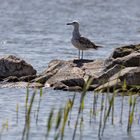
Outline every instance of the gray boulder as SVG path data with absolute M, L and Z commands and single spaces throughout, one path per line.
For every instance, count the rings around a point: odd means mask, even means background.
M 116 48 L 113 52 L 109 58 L 110 59 L 114 59 L 126 56 L 134 52 L 140 52 L 140 44 L 136 45 L 129 45 L 121 47 Z
M 59 60 L 54 60 L 50 62 L 47 69 L 43 72 L 36 78 L 35 78 L 34 82 L 38 82 L 45 85 L 47 87 L 53 87 L 54 89 L 69 90 L 69 91 L 82 90 L 83 87 L 85 83 L 89 76 L 96 77 L 97 77 L 102 74 L 101 73 L 104 67 L 104 61 L 102 60 L 73 60 L 69 61 Z
M 95 78 L 93 78 L 92 87 L 93 85 L 96 89 L 94 90 L 99 91 L 99 90 L 103 91 L 108 91 L 113 92 L 114 89 L 119 89 L 119 91 L 123 90 L 123 85 L 125 80 L 127 87 L 128 90 L 132 88 L 132 87 L 136 89 L 140 86 L 140 75 L 139 71 L 140 65 L 140 44 L 136 45 L 132 45 L 120 47 L 115 49 L 114 51 L 111 55 L 106 61 L 105 59 L 105 67 L 102 74 Z
M 130 54 L 123 57 L 119 57 L 115 59 L 114 59 L 108 63 L 106 63 L 106 66 L 105 71 L 111 68 L 115 65 L 117 64 L 123 66 L 127 67 L 131 67 L 140 66 L 140 52 L 134 52 Z
M 23 60 L 12 55 L 7 56 L 2 58 L 0 58 L 0 79 L 1 79 L 11 76 L 16 76 L 18 78 L 24 76 L 29 76 L 36 75 L 36 71 L 31 65 L 27 63 Z
M 124 90 L 128 90 L 132 88 L 136 90 L 137 86 L 139 86 L 140 84 L 140 67 L 129 67 L 125 68 L 121 70 L 117 73 L 112 76 L 107 80 L 109 81 L 101 85 L 97 88 L 96 87 L 95 91 L 104 91 L 104 92 L 108 91 L 112 92 L 117 89 L 117 90 L 119 89 L 120 91 L 124 89 L 124 85 L 126 89 Z

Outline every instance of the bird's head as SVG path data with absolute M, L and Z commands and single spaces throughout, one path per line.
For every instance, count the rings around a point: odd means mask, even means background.
M 67 23 L 67 25 L 73 25 L 75 27 L 79 28 L 79 23 L 76 21 L 74 21 L 70 23 Z

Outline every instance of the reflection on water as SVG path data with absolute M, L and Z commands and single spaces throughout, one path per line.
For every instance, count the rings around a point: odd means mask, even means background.
M 90 50 L 84 53 L 84 57 L 88 59 L 102 58 L 103 59 L 109 56 L 114 48 L 123 45 L 134 43 L 134 44 L 139 43 L 140 33 L 140 15 L 139 10 L 140 0 L 120 0 L 116 1 L 112 0 L 72 0 L 68 1 L 62 0 L 53 0 L 49 1 L 45 0 L 3 0 L 0 5 L 0 56 L 9 54 L 13 54 L 25 59 L 28 62 L 32 64 L 39 73 L 47 66 L 49 61 L 53 59 L 63 59 L 67 60 L 75 58 L 77 55 L 77 51 L 70 43 L 72 28 L 66 26 L 66 23 L 77 19 L 80 23 L 80 30 L 83 35 L 86 36 L 97 44 L 104 46 L 104 48 L 94 51 Z M 8 140 L 14 139 L 20 140 L 24 124 L 25 112 L 25 89 L 0 89 L 0 127 L 8 118 L 9 129 L 3 133 L 2 138 Z M 44 137 L 46 119 L 44 119 L 48 114 L 51 108 L 54 107 L 63 106 L 71 93 L 67 93 L 59 91 L 54 91 L 47 89 L 44 93 L 40 107 L 39 124 L 38 126 L 34 127 L 36 123 L 32 126 L 30 136 L 33 139 L 40 139 L 40 137 Z M 117 140 L 119 134 L 119 139 L 139 139 L 139 126 L 134 127 L 133 135 L 127 136 L 125 129 L 126 125 L 120 126 L 118 124 L 114 126 L 108 125 L 108 131 L 105 131 L 105 139 Z M 88 122 L 88 118 L 86 114 L 89 114 L 89 108 L 91 107 L 92 101 L 88 100 L 93 96 L 89 94 L 87 97 L 88 102 L 86 102 L 85 116 L 85 121 L 83 135 L 83 139 L 97 139 L 98 125 L 89 125 Z M 66 129 L 66 139 L 71 139 L 71 134 L 73 131 L 72 125 Z M 16 107 L 19 103 L 19 119 L 20 125 L 17 126 L 16 121 Z M 120 97 L 117 97 L 116 105 L 118 111 L 120 104 Z M 36 98 L 35 106 L 33 111 L 34 113 L 38 105 L 38 98 Z M 72 117 L 77 113 L 77 107 L 75 106 Z M 76 101 L 79 102 L 79 94 L 77 94 Z M 116 122 L 118 122 L 118 118 L 116 116 Z M 123 123 L 128 122 L 125 119 Z M 53 134 L 50 135 L 53 139 Z M 128 110 L 127 106 L 124 107 Z

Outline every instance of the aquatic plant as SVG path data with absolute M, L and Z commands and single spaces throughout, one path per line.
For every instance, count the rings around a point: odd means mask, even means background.
M 85 84 L 79 98 L 78 102 L 79 103 L 75 102 L 76 95 L 79 93 L 75 93 L 65 101 L 64 105 L 61 105 L 56 108 L 54 107 L 50 108 L 48 113 L 47 111 L 47 114 L 45 124 L 45 132 L 44 136 L 46 140 L 53 136 L 51 134 L 53 133 L 54 140 L 56 140 L 61 139 L 61 140 L 65 139 L 65 135 L 66 129 L 72 128 L 73 134 L 71 134 L 72 140 L 77 139 L 77 131 L 79 135 L 79 131 L 80 133 L 80 138 L 82 138 L 83 137 L 84 127 L 85 122 L 84 113 L 86 106 L 86 102 L 85 98 L 87 94 L 91 94 L 93 98 L 90 98 L 91 102 L 91 107 L 89 107 L 89 112 L 86 116 L 88 117 L 89 114 L 89 124 L 90 126 L 94 125 L 93 121 L 92 120 L 98 124 L 98 126 L 97 135 L 99 139 L 102 139 L 105 134 L 105 132 L 108 128 L 108 124 L 115 125 L 116 125 L 115 119 L 116 105 L 116 100 L 117 92 L 115 88 L 113 90 L 113 94 L 110 93 L 109 90 L 105 93 L 102 93 L 102 91 L 95 92 L 93 93 L 89 93 L 87 92 L 93 79 L 89 78 Z M 117 116 L 119 119 L 118 123 L 122 125 L 127 125 L 126 133 L 128 133 L 132 132 L 135 120 L 139 124 L 140 120 L 139 103 L 139 92 L 135 92 L 136 94 L 134 95 L 133 89 L 127 90 L 126 91 L 127 87 L 126 80 L 122 85 L 122 91 L 124 91 L 119 94 L 121 100 L 120 101 L 120 109 L 118 113 L 117 111 Z M 44 99 L 43 89 L 35 89 L 32 93 L 29 89 L 27 86 L 24 106 L 25 112 L 25 122 L 22 135 L 22 140 L 28 140 L 31 132 L 31 125 L 34 121 L 36 127 L 38 127 L 40 124 L 39 118 L 41 117 L 40 113 L 41 113 L 41 104 Z M 19 120 L 21 108 L 20 106 L 20 102 L 19 101 L 16 105 L 15 111 L 16 115 L 16 123 L 18 127 L 20 124 Z M 126 98 L 130 98 L 125 103 L 127 103 L 129 108 L 128 109 L 128 116 L 126 116 L 126 112 L 124 115 L 124 104 L 125 95 L 130 95 Z M 0 130 L 0 138 L 5 130 L 9 129 L 9 125 L 8 120 L 6 124 L 5 122 L 4 124 Z M 75 109 L 75 104 L 77 109 L 77 115 L 73 116 L 73 108 Z M 123 123 L 124 119 L 125 116 L 125 121 L 127 118 L 127 124 Z M 76 118 L 74 122 L 73 117 Z M 35 104 L 36 102 L 36 106 L 32 106 Z

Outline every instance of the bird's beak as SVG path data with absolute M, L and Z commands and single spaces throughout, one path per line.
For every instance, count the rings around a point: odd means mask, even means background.
M 68 23 L 65 25 L 72 25 L 72 23 Z

